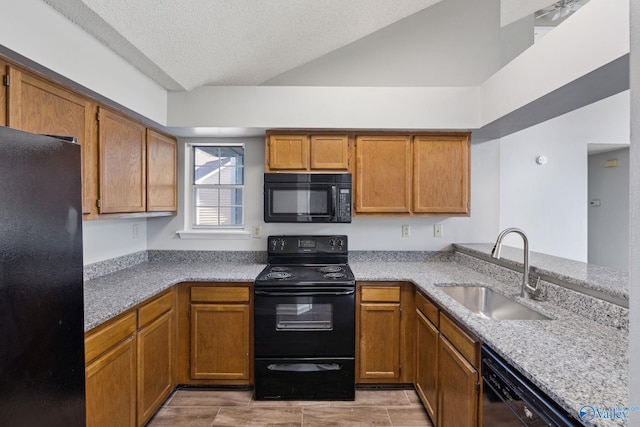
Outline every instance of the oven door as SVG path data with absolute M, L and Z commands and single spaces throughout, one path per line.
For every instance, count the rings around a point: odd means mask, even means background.
M 255 307 L 254 322 L 255 352 L 256 358 L 291 357 L 353 357 L 355 352 L 355 290 L 353 286 L 331 287 L 326 288 L 319 285 L 306 287 L 283 287 L 275 289 L 256 289 L 254 301 Z

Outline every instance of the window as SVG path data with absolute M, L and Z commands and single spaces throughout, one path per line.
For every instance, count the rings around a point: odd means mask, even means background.
M 189 181 L 191 185 L 190 198 L 188 202 L 190 213 L 191 223 L 189 228 L 196 229 L 242 228 L 244 224 L 243 198 L 244 188 L 244 145 L 199 145 L 193 144 L 188 146 L 190 152 Z

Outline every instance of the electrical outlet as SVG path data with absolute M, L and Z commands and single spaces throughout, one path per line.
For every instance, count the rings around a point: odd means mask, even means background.
M 252 237 L 255 238 L 260 238 L 261 236 L 261 226 L 259 225 L 254 225 L 252 229 Z
M 434 224 L 434 237 L 439 238 L 443 237 L 443 225 L 441 224 Z
M 403 225 L 402 228 L 402 237 L 409 237 L 410 233 L 410 226 L 408 225 Z
M 139 238 L 139 224 L 133 224 L 132 227 L 132 238 L 135 239 Z

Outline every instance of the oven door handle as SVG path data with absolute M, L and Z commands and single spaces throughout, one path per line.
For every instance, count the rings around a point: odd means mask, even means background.
M 254 291 L 256 295 L 269 296 L 341 296 L 354 294 L 356 292 L 352 289 L 347 290 L 342 290 L 320 291 L 316 290 L 304 291 L 297 292 L 299 291 L 279 291 L 257 290 Z
M 335 371 L 339 371 L 343 369 L 343 365 L 335 363 L 271 363 L 267 365 L 267 369 L 271 371 L 294 372 L 314 372 Z

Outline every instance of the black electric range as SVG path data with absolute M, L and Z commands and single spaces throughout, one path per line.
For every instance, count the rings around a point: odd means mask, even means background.
M 320 400 L 353 400 L 355 395 L 355 278 L 348 264 L 347 236 L 268 236 L 268 265 L 254 281 L 255 314 L 254 318 L 255 360 L 255 397 L 260 400 L 297 399 Z

